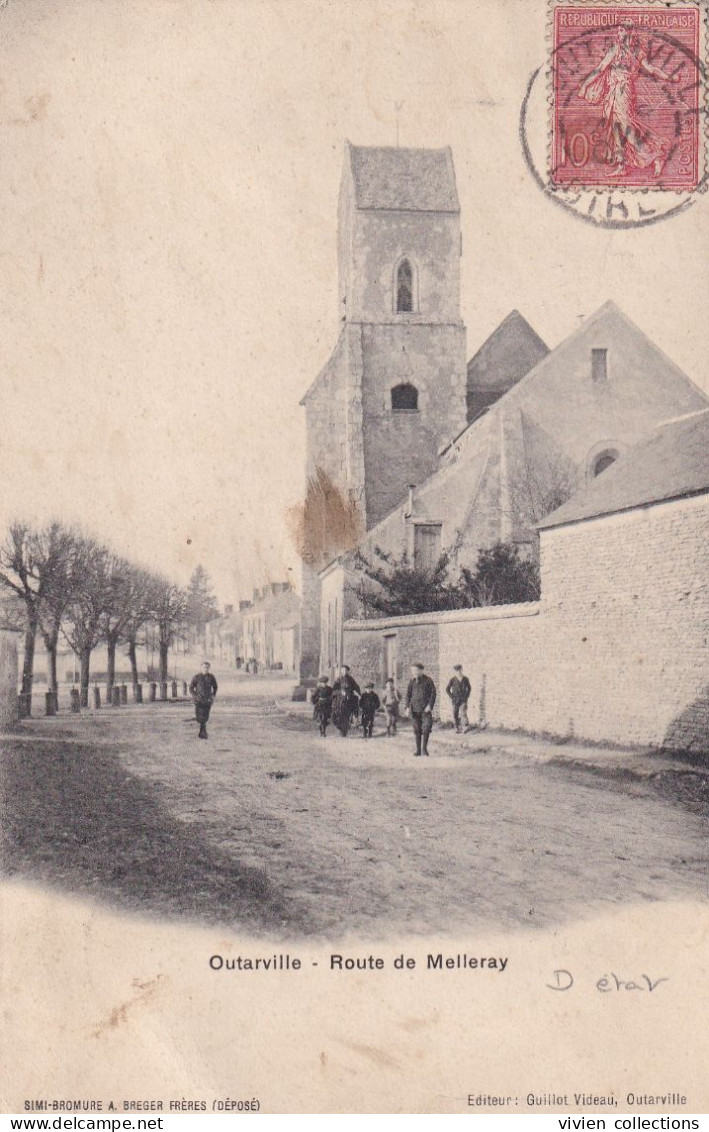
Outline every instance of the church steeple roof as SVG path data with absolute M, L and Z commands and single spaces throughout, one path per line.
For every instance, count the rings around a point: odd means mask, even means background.
M 397 210 L 456 213 L 460 211 L 451 152 L 449 148 L 437 149 L 414 149 L 394 147 L 359 147 L 348 144 L 354 188 L 355 206 L 363 210 Z

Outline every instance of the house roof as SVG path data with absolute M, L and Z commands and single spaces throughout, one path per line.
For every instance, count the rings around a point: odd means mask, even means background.
M 360 210 L 402 210 L 458 213 L 460 211 L 452 157 L 450 149 L 413 149 L 394 147 L 361 147 L 349 145 L 350 163 L 354 185 L 355 205 Z
M 649 438 L 632 449 L 592 481 L 580 492 L 538 524 L 539 529 L 556 527 L 681 497 L 709 491 L 709 408 L 660 425 Z
M 547 372 L 549 367 L 558 366 L 560 361 L 574 347 L 578 340 L 588 336 L 599 324 L 603 324 L 605 320 L 612 319 L 628 328 L 634 333 L 640 335 L 651 348 L 655 355 L 662 359 L 667 367 L 668 373 L 681 378 L 684 383 L 696 392 L 704 403 L 708 402 L 707 396 L 613 301 L 609 299 L 555 347 L 544 354 L 536 364 L 496 400 L 494 404 L 504 406 L 513 404 L 518 391 L 537 380 Z M 466 443 L 468 436 L 480 423 L 481 417 L 477 417 L 439 450 L 438 457 L 450 459 L 455 449 Z
M 544 357 L 551 351 L 519 311 L 513 309 L 483 343 L 470 360 L 467 367 L 469 387 L 505 392 L 526 374 Z

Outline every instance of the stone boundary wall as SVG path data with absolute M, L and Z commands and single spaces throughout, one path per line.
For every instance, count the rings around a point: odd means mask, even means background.
M 535 603 L 359 622 L 350 620 L 345 627 L 345 657 L 358 679 L 383 678 L 384 637 L 396 635 L 397 679 L 405 687 L 410 662 L 420 659 L 438 685 L 441 719 L 452 717 L 444 690 L 453 664 L 462 663 L 473 687 L 469 718 L 493 726 L 624 745 L 650 746 L 709 754 L 709 496 L 702 495 L 658 504 L 545 531 L 541 535 L 542 601 Z
M 570 730 L 584 738 L 709 753 L 709 495 L 705 494 L 659 503 L 546 531 L 541 539 L 545 664 L 540 690 L 547 702 L 548 730 L 562 734 Z
M 528 716 L 524 704 L 519 698 L 517 663 L 519 656 L 530 653 L 538 635 L 539 603 L 526 603 L 522 605 L 490 607 L 367 621 L 348 621 L 345 626 L 345 659 L 351 666 L 356 679 L 383 681 L 384 638 L 395 635 L 397 681 L 402 694 L 410 677 L 410 665 L 420 661 L 436 684 L 439 694 L 436 715 L 443 720 L 453 719 L 450 702 L 443 693 L 455 663 L 462 663 L 472 683 L 471 718 L 477 719 L 481 704 L 483 711 L 482 718 L 495 726 L 523 727 Z M 508 688 L 511 703 L 501 716 L 496 706 L 494 720 L 486 714 L 486 691 L 491 677 L 502 707 L 501 689 Z M 482 666 L 478 661 L 483 652 L 487 661 Z M 495 672 L 490 670 L 495 656 Z

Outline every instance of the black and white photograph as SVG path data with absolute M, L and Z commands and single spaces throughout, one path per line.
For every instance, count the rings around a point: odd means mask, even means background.
M 9 0 L 0 5 L 0 372 L 3 385 L 0 522 L 1 1112 L 32 1116 L 286 1113 L 580 1115 L 688 1115 L 707 1112 L 709 872 L 709 219 L 707 195 L 707 5 L 702 0 Z

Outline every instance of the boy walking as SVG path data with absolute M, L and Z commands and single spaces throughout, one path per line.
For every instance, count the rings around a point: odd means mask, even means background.
M 319 679 L 317 687 L 312 691 L 311 700 L 314 706 L 313 717 L 318 721 L 319 727 L 319 733 L 322 737 L 326 737 L 326 730 L 331 718 L 332 708 L 333 689 L 329 684 L 327 676 L 323 676 Z
M 452 701 L 455 728 L 457 733 L 463 733 L 469 729 L 469 722 L 467 712 L 467 706 L 471 691 L 471 685 L 469 679 L 463 673 L 463 666 L 458 664 L 453 667 L 453 674 L 446 688 L 446 692 Z
M 391 677 L 387 679 L 385 689 L 383 695 L 383 704 L 385 712 L 387 727 L 387 738 L 396 735 L 397 724 L 399 712 L 399 707 L 401 696 L 395 685 L 394 679 Z
M 209 719 L 211 708 L 218 689 L 217 681 L 211 672 L 209 662 L 205 661 L 202 666 L 202 671 L 194 676 L 190 682 L 189 691 L 193 699 L 195 706 L 196 719 L 200 726 L 198 738 L 207 740 L 208 736 L 206 726 Z

